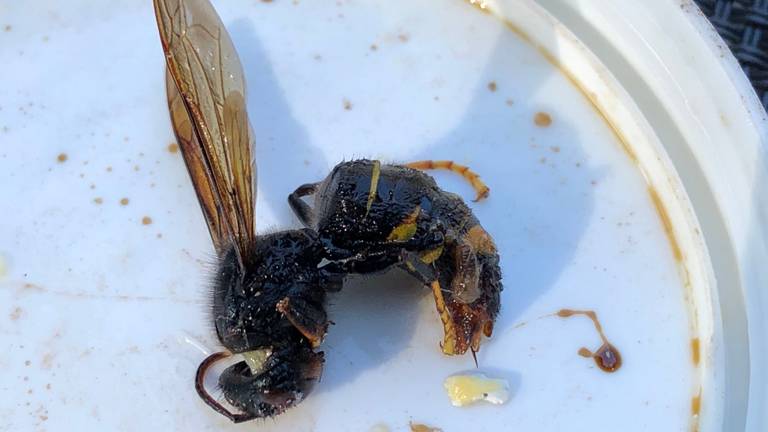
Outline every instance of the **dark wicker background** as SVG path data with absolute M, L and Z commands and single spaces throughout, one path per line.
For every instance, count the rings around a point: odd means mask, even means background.
M 728 44 L 754 86 L 764 106 L 768 109 L 768 0 L 695 0 Z

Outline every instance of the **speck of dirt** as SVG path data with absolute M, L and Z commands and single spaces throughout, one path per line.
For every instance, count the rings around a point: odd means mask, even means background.
M 50 369 L 53 365 L 53 360 L 56 356 L 54 354 L 49 352 L 44 355 L 42 359 L 42 367 L 45 369 Z
M 507 106 L 511 106 L 515 103 L 514 102 L 511 98 L 507 98 L 505 102 Z
M 27 392 L 27 394 L 31 395 L 32 393 L 33 395 L 33 391 L 32 389 L 28 389 Z
M 156 237 L 159 239 L 163 237 L 162 233 L 157 233 Z
M 57 157 L 57 161 L 60 163 L 67 161 L 68 157 L 69 156 L 65 153 L 60 153 Z
M 378 49 L 378 45 L 374 43 L 370 45 L 370 50 L 373 51 L 377 51 Z
M 31 365 L 31 361 L 29 360 L 27 360 L 24 362 L 25 366 L 29 366 Z
M 28 376 L 24 376 L 23 379 L 24 382 L 29 381 L 29 377 Z
M 410 35 L 406 33 L 402 33 L 397 36 L 400 41 L 404 43 L 408 42 L 410 39 Z
M 561 150 L 562 149 L 558 146 L 551 146 L 550 149 L 551 152 L 555 153 L 559 153 Z
M 127 198 L 123 198 L 120 200 L 120 204 L 123 206 L 127 206 L 129 203 L 129 199 Z
M 262 3 L 272 3 L 273 0 L 261 0 Z
M 12 30 L 12 26 L 10 25 L 5 25 L 4 27 L 4 31 L 6 32 L 10 32 Z
M 38 417 L 42 420 L 40 421 L 47 421 L 49 417 L 46 415 L 41 415 Z
M 142 224 L 144 225 L 148 225 L 152 224 L 152 219 L 148 216 L 144 216 L 142 219 Z
M 494 81 L 490 81 L 487 85 L 489 91 L 494 92 L 497 90 L 497 83 Z
M 347 99 L 343 99 L 343 105 L 344 109 L 348 111 L 352 109 L 353 106 L 351 102 Z
M 111 166 L 107 166 L 106 169 L 107 172 L 112 172 L 113 168 Z
M 97 197 L 92 201 L 96 204 L 99 205 L 103 203 L 103 199 L 101 197 Z
M 47 36 L 43 36 L 42 39 L 43 42 L 48 42 L 50 39 L 50 37 L 46 35 Z
M 52 387 L 50 383 L 49 382 L 46 386 L 46 388 L 47 390 L 51 390 Z
M 317 62 L 322 61 L 323 57 L 319 54 L 317 54 L 313 56 L 314 60 L 319 61 Z
M 20 307 L 16 307 L 10 314 L 9 316 L 12 321 L 17 321 L 21 316 L 23 311 Z
M 179 147 L 178 144 L 174 143 L 170 143 L 167 148 L 168 152 L 172 153 L 176 153 L 179 151 Z
M 539 159 L 539 163 L 541 164 L 545 164 L 547 162 L 547 158 L 546 157 L 542 157 Z
M 95 184 L 91 184 L 90 187 L 90 189 L 95 189 Z
M 547 113 L 543 112 L 537 112 L 534 116 L 534 122 L 537 126 L 542 127 L 547 127 L 551 125 L 552 124 L 552 120 L 551 116 Z
M 138 172 L 140 169 L 139 165 L 135 165 L 133 168 L 135 172 L 136 171 Z

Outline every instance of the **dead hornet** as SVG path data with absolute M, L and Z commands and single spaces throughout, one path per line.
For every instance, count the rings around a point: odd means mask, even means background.
M 376 273 L 398 265 L 431 288 L 444 328 L 443 352 L 448 355 L 463 354 L 469 349 L 475 354 L 479 349 L 482 335 L 491 336 L 494 322 L 500 308 L 501 276 L 498 253 L 492 238 L 482 227 L 470 209 L 458 195 L 441 190 L 433 179 L 419 170 L 442 168 L 458 172 L 471 182 L 477 193 L 476 201 L 486 197 L 490 190 L 470 168 L 447 161 L 424 161 L 403 165 L 389 165 L 368 159 L 339 163 L 323 181 L 300 186 L 289 197 L 289 204 L 304 226 L 317 232 L 327 258 L 332 261 L 325 269 L 330 272 L 347 273 Z M 314 208 L 301 198 L 314 194 Z
M 154 0 L 161 42 L 167 58 L 166 88 L 171 121 L 219 259 L 213 284 L 212 313 L 218 340 L 227 350 L 210 355 L 199 366 L 194 383 L 201 400 L 235 423 L 277 415 L 304 399 L 321 376 L 324 353 L 315 351 L 325 336 L 329 322 L 325 309 L 326 294 L 338 290 L 346 273 L 372 273 L 399 265 L 431 286 L 445 329 L 443 351 L 449 355 L 478 350 L 482 333 L 489 337 L 498 311 L 501 287 L 498 257 L 492 240 L 458 196 L 440 190 L 429 176 L 415 169 L 450 168 L 466 174 L 483 198 L 488 191 L 476 175 L 464 167 L 448 163 L 417 163 L 408 167 L 363 160 L 339 164 L 325 182 L 301 187 L 290 198 L 291 205 L 308 228 L 257 236 L 255 228 L 256 174 L 253 160 L 253 135 L 246 112 L 244 73 L 228 33 L 208 0 Z M 231 412 L 204 389 L 204 378 L 211 364 L 237 353 L 245 359 L 225 369 L 217 381 L 227 402 L 241 412 Z M 300 199 L 315 192 L 317 213 Z
M 303 229 L 256 236 L 255 229 L 256 178 L 252 161 L 253 136 L 246 112 L 244 74 L 237 54 L 228 34 L 216 12 L 207 0 L 155 0 L 154 4 L 162 45 L 167 59 L 166 86 L 171 122 L 210 232 L 218 259 L 213 286 L 212 313 L 217 336 L 226 351 L 211 355 L 200 364 L 196 377 L 196 390 L 205 403 L 234 422 L 277 415 L 302 400 L 320 377 L 324 360 L 322 352 L 314 352 L 326 333 L 328 322 L 325 310 L 326 291 L 339 287 L 320 267 L 324 251 L 314 230 Z M 242 354 L 244 359 L 224 370 L 218 381 L 225 400 L 242 412 L 232 413 L 206 391 L 203 384 L 207 369 L 214 363 L 233 354 Z

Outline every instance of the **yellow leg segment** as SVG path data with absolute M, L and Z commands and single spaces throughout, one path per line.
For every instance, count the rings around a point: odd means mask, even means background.
M 455 172 L 463 176 L 468 181 L 475 190 L 477 195 L 474 201 L 476 202 L 486 198 L 489 196 L 490 189 L 480 178 L 478 174 L 472 171 L 469 167 L 455 163 L 449 160 L 426 160 L 422 161 L 418 161 L 405 164 L 405 166 L 415 169 L 422 170 L 430 170 L 443 169 Z

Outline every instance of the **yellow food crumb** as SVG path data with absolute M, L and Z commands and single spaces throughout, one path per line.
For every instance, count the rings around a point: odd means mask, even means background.
M 479 401 L 485 401 L 494 404 L 504 404 L 509 398 L 509 391 L 507 382 L 505 380 L 489 378 L 483 374 L 455 375 L 447 378 L 443 384 L 453 405 L 459 407 L 469 405 Z

